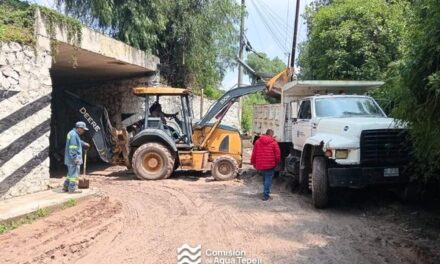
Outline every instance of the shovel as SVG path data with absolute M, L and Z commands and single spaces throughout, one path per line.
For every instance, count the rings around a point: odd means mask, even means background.
M 86 178 L 86 174 L 87 158 L 87 154 L 88 150 L 86 148 L 84 158 L 83 175 L 79 178 L 78 187 L 78 188 L 83 189 L 88 189 L 89 187 L 89 179 Z

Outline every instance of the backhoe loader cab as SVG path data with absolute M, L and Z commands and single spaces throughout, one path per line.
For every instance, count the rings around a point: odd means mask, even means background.
M 138 127 L 135 134 L 130 142 L 132 168 L 138 178 L 152 180 L 168 178 L 174 170 L 208 171 L 212 169 L 214 177 L 218 180 L 227 180 L 235 178 L 241 163 L 241 143 L 240 134 L 237 129 L 217 124 L 206 124 L 202 126 L 192 126 L 192 111 L 190 101 L 191 91 L 187 89 L 164 87 L 137 87 L 132 89 L 134 94 L 145 98 L 145 119 L 138 123 Z M 160 101 L 163 96 L 179 98 L 174 100 L 180 104 L 175 107 L 175 114 L 162 112 Z M 230 105 L 225 109 L 214 116 L 225 114 Z

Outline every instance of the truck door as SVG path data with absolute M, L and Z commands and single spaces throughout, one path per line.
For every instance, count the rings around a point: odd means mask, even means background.
M 307 138 L 311 137 L 311 120 L 312 116 L 311 111 L 311 100 L 303 100 L 300 105 L 298 116 L 297 120 L 293 124 L 293 129 L 292 138 L 295 149 L 302 150 L 302 149 Z

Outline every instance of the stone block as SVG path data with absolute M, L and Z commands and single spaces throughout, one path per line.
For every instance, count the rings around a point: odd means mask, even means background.
M 15 53 L 9 53 L 4 57 L 6 57 L 6 61 L 8 65 L 13 65 L 17 63 L 16 61 L 16 57 Z
M 0 52 L 0 66 L 8 65 L 7 64 L 6 55 L 7 54 L 1 51 Z
M 10 84 L 7 78 L 5 77 L 4 76 L 4 75 L 0 73 L 0 88 L 5 90 L 9 89 L 10 85 Z
M 17 63 L 21 63 L 23 62 L 25 57 L 23 52 L 17 52 L 16 55 L 16 61 Z
M 2 44 L 1 42 L 0 50 L 5 53 L 11 52 L 10 51 L 10 49 L 8 43 L 4 42 Z
M 29 73 L 30 73 L 32 68 L 32 64 L 27 62 L 23 64 L 23 68 L 24 72 Z
M 10 83 L 10 87 L 16 85 L 20 84 L 19 83 L 19 82 L 18 80 L 11 77 L 8 77 L 6 78 L 9 83 Z
M 11 91 L 21 91 L 22 90 L 20 85 L 11 85 L 9 89 Z
M 18 43 L 14 42 L 10 42 L 9 45 L 9 50 L 13 52 L 17 52 L 22 50 L 22 46 Z
M 9 67 L 7 68 L 2 71 L 3 75 L 7 77 L 11 77 L 13 79 L 17 80 L 19 79 L 19 75 L 18 72 Z
M 29 58 L 34 58 L 35 56 L 35 52 L 33 48 L 29 47 L 25 47 L 23 50 L 24 55 Z

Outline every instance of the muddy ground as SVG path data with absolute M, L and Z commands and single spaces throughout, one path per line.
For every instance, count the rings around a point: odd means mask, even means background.
M 202 264 L 215 261 L 215 257 L 205 255 L 220 250 L 242 250 L 248 258 L 265 263 L 440 263 L 440 219 L 435 209 L 422 209 L 418 206 L 403 206 L 391 195 L 384 191 L 370 190 L 338 194 L 330 209 L 318 210 L 313 208 L 310 195 L 299 195 L 290 191 L 289 182 L 284 179 L 275 179 L 272 198 L 268 203 L 261 200 L 262 184 L 261 178 L 253 171 L 249 170 L 237 180 L 226 182 L 213 181 L 211 175 L 197 175 L 179 174 L 170 179 L 157 181 L 139 181 L 133 179 L 133 175 L 117 166 L 104 169 L 95 169 L 91 177 L 92 185 L 101 189 L 96 196 L 80 202 L 75 206 L 52 214 L 31 224 L 22 226 L 0 236 L 0 263 L 177 263 L 177 248 L 186 243 L 192 246 L 202 244 Z M 218 263 L 239 263 L 237 258 L 217 258 Z

